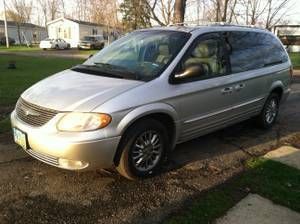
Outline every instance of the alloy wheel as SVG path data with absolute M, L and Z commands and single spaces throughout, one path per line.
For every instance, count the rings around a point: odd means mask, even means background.
M 151 130 L 142 133 L 137 137 L 132 150 L 131 157 L 133 165 L 138 171 L 144 172 L 149 171 L 155 167 L 157 165 L 161 158 L 163 150 L 162 141 L 162 137 L 157 131 Z

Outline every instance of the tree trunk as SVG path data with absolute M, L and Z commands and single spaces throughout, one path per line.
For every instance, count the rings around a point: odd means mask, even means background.
M 186 5 L 186 0 L 176 0 L 174 6 L 174 10 L 173 23 L 178 24 L 183 24 L 184 20 L 185 11 Z

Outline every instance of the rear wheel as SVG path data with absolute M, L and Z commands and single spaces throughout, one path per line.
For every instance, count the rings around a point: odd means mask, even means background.
M 121 154 L 119 162 L 116 167 L 119 173 L 125 177 L 132 180 L 134 179 L 150 177 L 157 173 L 159 171 L 164 160 L 169 142 L 166 128 L 159 122 L 153 119 L 149 119 L 145 120 L 142 120 L 133 125 L 125 134 L 120 146 Z
M 277 93 L 272 93 L 268 98 L 260 114 L 256 119 L 257 120 L 257 124 L 262 128 L 267 129 L 272 127 L 276 121 L 278 115 L 279 109 L 279 105 L 280 99 Z

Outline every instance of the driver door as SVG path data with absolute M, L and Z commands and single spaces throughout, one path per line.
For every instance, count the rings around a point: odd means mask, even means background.
M 232 87 L 232 81 L 228 76 L 230 68 L 227 54 L 224 42 L 221 35 L 218 33 L 213 33 L 200 36 L 192 45 L 183 58 L 174 75 L 185 71 L 190 66 L 200 64 L 205 70 L 197 76 L 189 77 L 188 78 L 175 81 L 174 90 L 179 93 L 176 104 L 181 118 L 181 133 L 179 137 L 179 141 L 185 141 L 219 128 L 226 125 L 234 116 L 231 110 L 238 100 L 234 95 L 234 90 Z

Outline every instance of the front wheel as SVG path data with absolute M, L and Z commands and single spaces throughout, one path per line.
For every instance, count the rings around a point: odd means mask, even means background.
M 258 126 L 262 128 L 267 129 L 272 127 L 276 121 L 278 115 L 279 109 L 279 105 L 280 99 L 278 95 L 279 94 L 273 93 L 267 99 L 262 111 L 261 111 L 260 115 L 256 118 Z
M 120 174 L 127 178 L 132 180 L 140 178 L 144 178 L 152 176 L 157 173 L 160 169 L 165 157 L 169 143 L 169 141 L 166 128 L 159 122 L 153 119 L 149 119 L 145 120 L 142 120 L 133 125 L 125 134 L 120 146 L 121 152 L 120 160 L 116 168 Z

